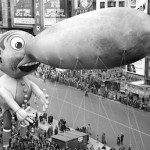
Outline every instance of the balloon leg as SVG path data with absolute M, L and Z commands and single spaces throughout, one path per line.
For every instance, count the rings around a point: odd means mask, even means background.
M 9 146 L 9 141 L 11 137 L 11 131 L 12 125 L 11 120 L 12 116 L 9 110 L 6 110 L 3 115 L 3 121 L 4 119 L 3 123 L 4 127 L 3 125 L 3 136 L 2 134 L 3 142 L 3 147 L 5 147 L 5 148 Z
M 21 129 L 20 127 L 20 136 L 23 138 L 27 137 L 26 136 L 27 129 L 27 125 L 20 125 Z

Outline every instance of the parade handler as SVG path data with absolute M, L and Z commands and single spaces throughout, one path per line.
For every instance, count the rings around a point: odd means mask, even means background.
M 30 43 L 34 38 L 33 36 L 25 32 L 21 31 L 10 31 L 3 34 L 2 34 L 0 42 L 0 70 L 4 72 L 5 73 L 4 75 L 0 77 L 0 104 L 2 108 L 3 118 L 4 122 L 3 123 L 3 141 L 5 141 L 5 144 L 9 143 L 9 139 L 11 134 L 11 129 L 12 125 L 11 121 L 13 113 L 14 114 L 16 114 L 17 118 L 22 124 L 27 125 L 33 122 L 33 119 L 34 115 L 28 112 L 29 108 L 29 107 L 23 110 L 22 105 L 28 102 L 31 97 L 32 93 L 34 93 L 41 101 L 46 109 L 48 106 L 48 101 L 45 96 L 43 92 L 36 84 L 29 80 L 26 76 L 27 75 L 33 72 L 39 65 L 39 63 L 34 61 L 24 65 L 24 66 L 17 67 L 18 65 L 21 61 L 26 55 L 26 49 L 28 48 L 28 44 L 26 43 Z

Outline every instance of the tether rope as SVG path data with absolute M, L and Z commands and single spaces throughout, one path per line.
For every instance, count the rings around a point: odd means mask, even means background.
M 132 108 L 131 108 L 134 115 L 135 121 L 136 121 L 136 125 L 137 125 L 140 136 L 140 137 L 142 144 L 144 150 L 145 150 L 144 142 L 143 141 L 140 130 L 139 131 L 139 126 L 136 118 L 134 109 Z M 130 112 L 130 108 L 128 104 L 128 117 L 130 122 L 129 114 Z M 125 55 L 126 51 L 124 51 L 124 60 L 126 64 L 126 60 Z M 131 142 L 131 136 L 130 138 L 130 142 Z M 131 121 L 130 124 L 131 126 Z M 129 127 L 129 129 L 130 129 L 130 128 Z M 131 132 L 131 131 L 130 130 L 130 132 Z M 130 143 L 130 144 L 131 144 L 132 143 Z M 139 148 L 138 147 L 138 149 L 139 149 Z
M 135 118 L 136 123 L 140 136 L 143 148 L 145 150 L 144 142 L 143 141 L 141 133 L 139 127 L 136 117 L 135 112 L 133 108 L 131 108 L 134 116 Z
M 113 120 L 102 115 L 96 113 L 90 110 L 86 109 L 85 110 L 85 111 L 90 113 L 94 115 L 96 115 L 103 118 L 107 120 L 109 120 L 122 126 L 127 128 L 131 128 L 133 130 L 137 132 L 139 132 L 137 129 L 133 128 L 121 123 L 116 121 L 117 120 Z M 85 109 L 82 107 L 77 106 L 79 105 L 72 104 L 72 105 L 77 108 L 81 109 Z M 141 132 L 139 133 L 141 133 L 149 137 L 150 137 L 150 135 L 144 132 L 139 131 Z M 61 98 L 55 97 L 52 98 L 57 99 L 60 101 L 61 101 Z M 71 104 L 70 102 L 65 101 L 65 103 Z
M 85 108 L 85 96 L 83 96 L 81 101 L 80 106 L 75 106 L 79 109 L 78 110 L 77 114 L 73 123 L 73 127 L 74 127 L 79 113 L 80 109 L 83 109 L 84 111 L 84 125 L 86 122 L 85 111 L 89 111 L 88 112 L 90 111 Z M 100 113 L 100 102 L 104 110 L 107 117 L 105 118 L 105 117 L 100 115 L 99 113 L 98 116 L 98 124 L 99 126 L 99 117 L 103 117 L 109 121 L 111 127 L 113 131 L 115 136 L 116 136 L 116 133 L 111 123 L 112 121 L 116 123 L 115 124 L 117 129 L 117 125 L 116 124 L 120 122 L 117 122 L 113 120 L 111 120 L 108 116 L 107 112 L 103 104 L 101 99 L 100 98 L 99 96 L 100 101 L 99 102 L 99 110 L 98 110 Z M 133 133 L 133 130 L 137 130 L 132 128 L 130 120 L 130 115 L 129 117 L 130 110 L 128 105 L 128 113 L 127 113 L 129 125 L 128 127 L 129 129 L 129 133 L 130 143 L 131 145 L 131 129 Z M 132 107 L 132 111 L 133 111 L 137 126 L 138 126 L 138 133 L 139 132 L 142 143 L 144 150 L 145 150 L 144 144 L 143 141 L 141 134 L 142 133 L 139 129 L 138 123 L 135 115 L 134 109 Z M 104 66 L 106 70 L 108 69 L 104 62 L 103 61 L 99 56 L 96 60 L 96 62 L 94 66 L 94 68 L 97 68 L 97 64 L 100 59 L 101 62 Z M 59 116 L 58 119 L 62 113 L 62 110 L 64 103 L 68 103 L 69 102 L 65 101 L 67 93 L 66 91 L 62 106 L 60 110 Z M 121 66 L 125 63 L 122 62 L 126 62 L 125 53 L 127 51 L 124 51 L 121 62 L 121 63 L 120 67 Z M 79 62 L 82 67 L 83 67 L 82 63 L 77 59 L 76 63 L 75 64 L 74 70 L 75 70 Z M 73 108 L 72 108 L 74 104 L 73 105 L 72 99 L 71 97 L 71 105 L 72 115 L 73 113 Z M 112 108 L 110 103 L 109 101 L 109 105 L 111 109 L 111 112 L 113 113 L 113 117 L 115 120 L 114 114 L 112 110 Z M 135 140 L 134 132 L 133 135 L 136 143 L 136 145 L 138 149 L 139 150 L 136 139 Z M 90 100 L 91 104 L 94 109 L 91 98 Z M 50 97 L 54 97 L 54 92 L 53 93 L 52 91 L 52 96 Z M 60 65 L 61 67 L 62 63 L 60 60 Z M 55 81 L 55 85 L 57 86 L 57 84 Z M 53 88 L 53 91 L 56 89 L 54 88 Z M 83 102 L 84 104 L 82 108 L 82 106 Z M 95 120 L 95 124 L 96 124 L 96 120 L 94 119 Z M 98 130 L 98 126 L 97 127 L 97 132 Z M 70 89 L 70 93 L 71 95 L 71 91 Z M 57 99 L 59 99 L 58 96 Z M 95 114 L 94 111 L 93 114 Z M 70 82 L 69 85 L 70 87 Z M 50 103 L 49 104 L 50 106 Z
M 51 99 L 48 106 L 50 106 L 50 105 L 52 101 L 52 96 L 53 96 L 57 86 L 57 81 L 56 83 L 55 81 L 54 86 L 51 96 L 52 94 Z M 60 68 L 62 61 L 60 59 L 59 66 Z

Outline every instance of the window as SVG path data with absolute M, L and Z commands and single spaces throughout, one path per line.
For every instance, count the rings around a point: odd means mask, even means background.
M 116 7 L 116 2 L 114 1 L 108 1 L 108 7 Z
M 119 7 L 125 7 L 125 1 L 119 1 Z
M 100 2 L 100 9 L 103 8 L 105 8 L 105 2 Z

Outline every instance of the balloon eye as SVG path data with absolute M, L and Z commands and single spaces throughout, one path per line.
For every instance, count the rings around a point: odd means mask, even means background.
M 24 42 L 23 39 L 19 37 L 16 37 L 11 40 L 11 45 L 13 49 L 18 50 L 16 49 L 20 49 L 24 46 Z
M 16 48 L 18 49 L 22 48 L 22 43 L 21 42 L 17 42 L 15 45 Z

